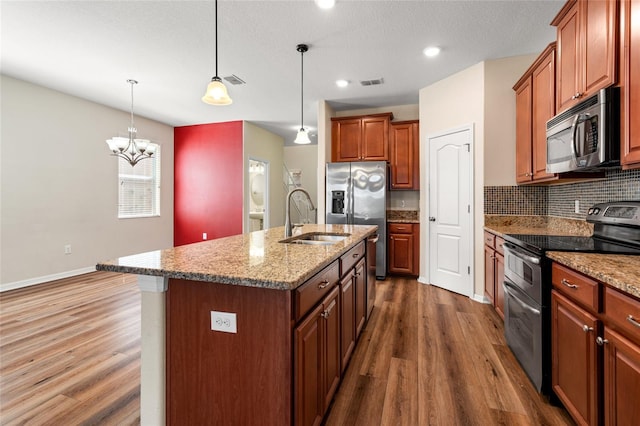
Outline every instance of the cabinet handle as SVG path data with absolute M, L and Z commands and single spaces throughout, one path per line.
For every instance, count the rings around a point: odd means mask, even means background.
M 602 346 L 609 343 L 610 342 L 606 339 L 601 338 L 603 337 L 598 336 L 596 339 L 596 343 L 600 346 Z
M 321 313 L 321 316 L 325 319 L 329 318 L 333 309 L 334 308 L 336 304 L 335 299 L 326 310 Z
M 571 99 L 573 100 L 578 99 L 581 97 L 582 97 L 583 93 L 579 92 L 576 92 L 572 97 Z
M 496 259 L 496 256 L 490 256 L 491 259 Z
M 354 258 L 356 258 L 360 256 L 360 255 L 359 253 L 355 253 L 351 256 Z
M 640 322 L 639 322 L 630 314 L 629 316 L 628 314 L 627 321 L 629 322 L 633 325 L 637 327 L 640 327 Z
M 594 330 L 594 328 L 592 327 L 587 326 L 589 325 L 583 325 L 583 327 L 582 328 L 584 332 L 590 332 Z
M 576 289 L 578 288 L 578 286 L 574 284 L 572 284 L 567 280 L 563 278 L 561 281 L 562 284 L 569 288 Z
M 328 280 L 324 280 L 318 284 L 318 289 L 322 289 L 326 288 L 329 284 L 330 282 Z

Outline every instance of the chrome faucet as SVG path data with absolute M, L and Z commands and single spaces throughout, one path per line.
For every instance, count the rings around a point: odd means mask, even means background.
M 294 228 L 302 225 L 293 225 L 291 222 L 291 214 L 290 210 L 291 202 L 292 195 L 296 192 L 300 191 L 306 195 L 308 202 L 311 207 L 310 210 L 314 211 L 316 208 L 313 203 L 309 194 L 304 188 L 298 187 L 290 191 L 287 196 L 286 201 L 285 234 L 285 238 L 291 237 L 293 232 Z M 316 222 L 317 220 L 317 213 L 316 215 Z

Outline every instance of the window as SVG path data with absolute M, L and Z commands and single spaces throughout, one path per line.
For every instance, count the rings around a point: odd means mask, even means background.
M 160 216 L 160 166 L 161 162 L 160 153 L 159 145 L 153 157 L 142 160 L 133 167 L 124 159 L 119 158 L 119 191 L 118 214 L 118 218 L 130 218 L 156 216 Z

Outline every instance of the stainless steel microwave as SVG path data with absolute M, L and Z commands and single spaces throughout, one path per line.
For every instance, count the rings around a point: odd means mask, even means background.
M 613 166 L 619 164 L 620 143 L 619 138 L 619 102 L 618 88 L 612 87 L 602 90 L 571 108 L 557 115 L 548 121 L 546 125 L 547 157 L 546 171 L 550 173 L 560 173 L 581 170 L 588 170 L 605 166 Z

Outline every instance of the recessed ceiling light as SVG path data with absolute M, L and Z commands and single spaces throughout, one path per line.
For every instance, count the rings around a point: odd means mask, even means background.
M 315 2 L 319 8 L 325 9 L 329 9 L 334 7 L 335 3 L 335 0 L 315 0 Z
M 441 48 L 435 46 L 431 46 L 426 48 L 423 51 L 424 55 L 428 57 L 433 57 L 437 56 L 440 52 Z
M 340 79 L 342 80 L 337 80 L 336 83 L 337 86 L 343 88 L 348 86 L 350 82 L 347 80 Z

